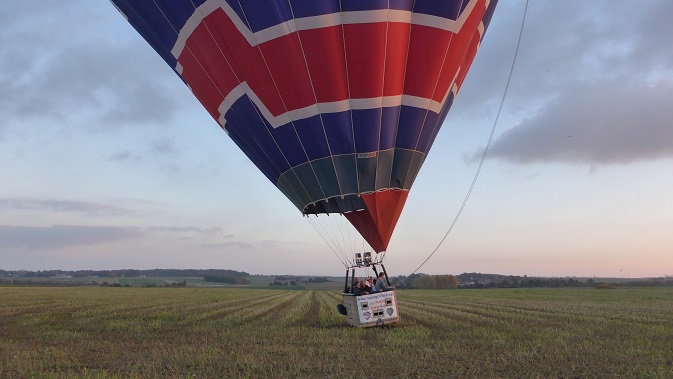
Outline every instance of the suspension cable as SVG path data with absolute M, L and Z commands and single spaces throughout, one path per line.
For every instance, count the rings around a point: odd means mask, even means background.
M 313 223 L 310 219 L 310 215 L 305 216 L 308 218 L 310 224 L 321 238 L 334 254 L 344 267 L 348 268 L 349 267 L 348 263 L 348 259 L 344 260 L 343 253 L 342 251 L 342 256 L 339 255 L 338 248 L 335 248 L 335 244 L 329 242 L 328 239 L 331 239 L 329 233 L 323 230 L 322 233 L 318 226 L 318 225 Z
M 414 274 L 427 263 L 430 258 L 434 255 L 446 239 L 458 220 L 467 203 L 474 188 L 485 160 L 492 141 L 508 91 L 513 74 L 521 42 L 528 8 L 529 0 L 526 0 L 522 21 L 513 59 L 504 91 L 499 106 L 487 143 L 484 149 L 477 169 L 470 186 L 462 203 L 458 211 L 445 234 L 438 244 L 430 254 L 410 275 Z

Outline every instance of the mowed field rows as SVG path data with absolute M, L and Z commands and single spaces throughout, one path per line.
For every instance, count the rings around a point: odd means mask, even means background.
M 498 289 L 490 290 L 398 291 L 401 322 L 393 327 L 362 329 L 350 327 L 335 309 L 342 297 L 339 292 L 233 289 L 72 287 L 68 288 L 0 287 L 0 378 L 47 377 L 258 377 L 262 378 L 333 377 L 673 377 L 673 288 L 565 289 Z

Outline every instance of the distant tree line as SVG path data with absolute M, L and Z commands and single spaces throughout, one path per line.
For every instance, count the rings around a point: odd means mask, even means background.
M 212 275 L 204 276 L 204 280 L 210 282 L 224 283 L 228 284 L 237 285 L 250 284 L 250 281 L 244 277 L 240 276 L 234 276 Z
M 181 281 L 183 282 L 178 282 L 168 283 L 164 285 L 164 287 L 179 288 L 185 288 L 187 287 L 187 283 L 186 280 Z
M 165 287 L 182 288 L 187 287 L 186 279 L 181 282 L 173 282 L 162 285 L 155 283 L 148 283 L 138 286 L 134 286 L 130 284 L 121 284 L 117 282 L 110 283 L 107 281 L 98 282 L 94 280 L 86 283 L 75 279 L 71 280 L 54 280 L 38 278 L 33 279 L 29 278 L 18 278 L 16 279 L 0 279 L 0 285 L 40 286 L 46 286 L 50 287 L 57 286 L 88 286 L 111 287 Z
M 287 285 L 293 286 L 295 286 L 299 283 L 297 281 L 293 280 L 282 282 L 277 280 L 273 280 L 275 281 L 269 282 L 270 287 L 271 286 L 289 286 Z
M 327 277 L 311 277 L 306 280 L 302 277 L 285 275 L 280 275 L 275 277 L 275 279 L 268 284 L 271 286 L 297 286 L 302 281 L 309 283 L 320 283 L 331 282 Z
M 290 275 L 279 275 L 275 277 L 276 282 L 277 281 L 286 281 L 293 280 L 298 282 L 303 278 L 299 277 Z
M 146 270 L 124 269 L 118 270 L 48 270 L 38 271 L 18 270 L 12 271 L 0 270 L 0 277 L 19 277 L 28 278 L 33 277 L 37 278 L 60 277 L 139 277 L 145 276 L 148 277 L 193 277 L 216 276 L 245 277 L 250 276 L 250 273 L 224 269 L 154 269 Z
M 414 274 L 407 276 L 390 277 L 391 283 L 399 289 L 455 289 L 506 288 L 561 287 L 585 287 L 608 288 L 644 286 L 673 286 L 673 277 L 633 279 L 611 278 L 550 278 L 476 273 L 472 272 L 458 275 L 440 275 Z M 128 269 L 126 270 L 52 270 L 36 271 L 18 270 L 14 271 L 0 270 L 0 285 L 66 286 L 82 285 L 120 286 L 122 285 L 101 280 L 101 284 L 86 278 L 96 277 L 105 278 L 134 277 L 201 277 L 207 281 L 231 284 L 247 284 L 250 273 L 224 269 L 166 269 L 136 270 Z M 327 277 L 310 277 L 306 279 L 297 276 L 280 275 L 268 284 L 274 286 L 298 286 L 300 282 L 317 283 L 330 282 Z
M 522 288 L 545 287 L 552 287 L 556 288 L 561 287 L 574 287 L 593 286 L 591 284 L 571 278 L 536 278 L 532 277 L 528 278 L 513 277 L 499 280 L 479 281 L 463 283 L 459 284 L 459 288 L 466 289 L 491 288 Z
M 307 280 L 308 283 L 321 283 L 330 282 L 330 280 L 326 277 L 312 277 Z
M 0 279 L 0 285 L 10 285 L 33 286 L 76 286 L 83 285 L 83 283 L 79 281 L 52 280 L 48 280 L 40 279 L 42 280 L 32 279 L 10 279 Z
M 273 281 L 269 282 L 270 287 L 271 286 L 296 286 L 302 278 L 300 277 L 293 276 L 289 275 L 277 275 Z
M 570 287 L 582 287 L 613 288 L 625 286 L 673 286 L 673 278 L 668 277 L 637 280 L 629 280 L 619 281 L 615 279 L 608 283 L 592 279 L 580 280 L 576 278 L 551 278 L 520 276 L 513 276 L 494 274 L 466 273 L 455 276 L 451 275 L 430 275 L 421 273 L 407 276 L 397 276 L 391 278 L 391 283 L 399 289 L 456 289 L 505 288 Z
M 635 280 L 613 281 L 607 283 L 590 278 L 585 280 L 581 280 L 574 278 L 548 278 L 509 276 L 500 280 L 474 281 L 459 284 L 459 288 L 464 289 L 495 288 L 532 288 L 547 287 L 551 288 L 570 287 L 584 287 L 605 288 L 649 286 L 673 286 L 673 278 L 655 278 L 643 280 Z
M 395 286 L 398 289 L 456 289 L 458 285 L 458 282 L 456 277 L 452 275 L 430 275 L 420 273 L 422 274 L 414 274 L 407 276 L 397 276 L 391 278 L 391 284 Z
M 598 287 L 598 284 L 609 285 L 607 286 L 626 287 L 637 287 L 660 286 L 673 286 L 673 278 L 669 278 L 665 279 L 640 280 L 611 283 L 595 283 L 594 286 Z

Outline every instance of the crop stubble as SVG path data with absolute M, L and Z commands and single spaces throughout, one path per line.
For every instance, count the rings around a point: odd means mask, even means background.
M 515 289 L 439 291 L 397 291 L 402 322 L 390 328 L 350 328 L 335 308 L 341 295 L 333 291 L 286 291 L 282 290 L 166 288 L 82 288 L 0 287 L 0 377 L 317 377 L 385 376 L 390 377 L 673 377 L 673 288 L 647 288 L 608 290 L 582 289 Z

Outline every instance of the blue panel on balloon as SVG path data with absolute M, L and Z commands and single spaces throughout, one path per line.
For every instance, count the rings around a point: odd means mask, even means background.
M 341 7 L 342 11 L 346 12 L 351 11 L 376 10 L 381 9 L 388 9 L 388 0 L 369 0 L 365 1 L 361 0 L 341 0 Z
M 400 106 L 396 107 L 390 107 L 382 108 L 382 113 L 380 137 L 380 146 L 379 150 L 386 150 L 394 148 L 397 133 L 400 113 Z
M 232 120 L 227 122 L 227 129 L 232 137 L 239 136 L 248 139 L 250 148 L 254 150 L 258 161 L 252 160 L 257 166 L 268 171 L 274 171 L 281 173 L 289 169 L 289 164 L 279 149 L 270 132 L 272 128 L 266 121 L 259 117 L 260 112 L 253 103 L 246 95 L 235 101 L 231 109 L 227 114 L 227 119 L 231 118 Z M 277 174 L 273 181 L 274 183 L 278 177 Z
M 327 135 L 332 155 L 351 154 L 355 152 L 350 111 L 344 112 L 328 113 L 322 114 L 322 119 L 325 126 L 325 131 Z
M 440 120 L 440 123 L 443 123 L 447 114 L 453 103 L 454 97 L 454 93 L 450 92 L 437 120 Z M 434 131 L 430 138 L 430 139 L 427 143 L 427 145 L 423 151 L 428 154 L 440 129 L 442 125 L 440 124 Z
M 243 15 L 239 14 L 241 18 L 252 31 L 255 32 L 289 21 L 293 18 L 288 0 L 246 0 L 240 2 L 242 7 Z
M 276 140 L 289 164 L 293 167 L 308 161 L 308 157 L 302 146 L 296 131 L 292 124 L 287 124 L 272 130 L 273 135 Z
M 426 153 L 429 148 L 429 144 L 434 134 L 441 126 L 441 122 L 437 114 L 433 112 L 427 112 L 427 113 L 415 150 Z
M 330 155 L 325 134 L 319 114 L 315 116 L 294 121 L 293 124 L 299 136 L 301 142 L 305 151 L 308 156 L 309 160 L 313 160 L 323 158 Z
M 390 0 L 390 9 L 392 9 L 410 11 L 413 9 L 414 0 Z
M 374 109 L 360 109 L 352 111 L 353 126 L 356 150 L 358 153 L 373 152 L 378 150 L 379 140 L 379 134 L 381 122 L 381 108 L 376 108 Z
M 291 0 L 292 9 L 295 18 L 309 17 L 340 12 L 340 0 Z
M 415 0 L 414 12 L 437 16 L 449 19 L 456 20 L 462 11 L 463 2 L 466 6 L 470 1 L 456 0 L 445 0 L 441 1 L 431 0 Z
M 426 114 L 428 111 L 414 107 L 402 106 L 400 117 L 396 143 L 396 147 L 414 150 L 416 146 Z

